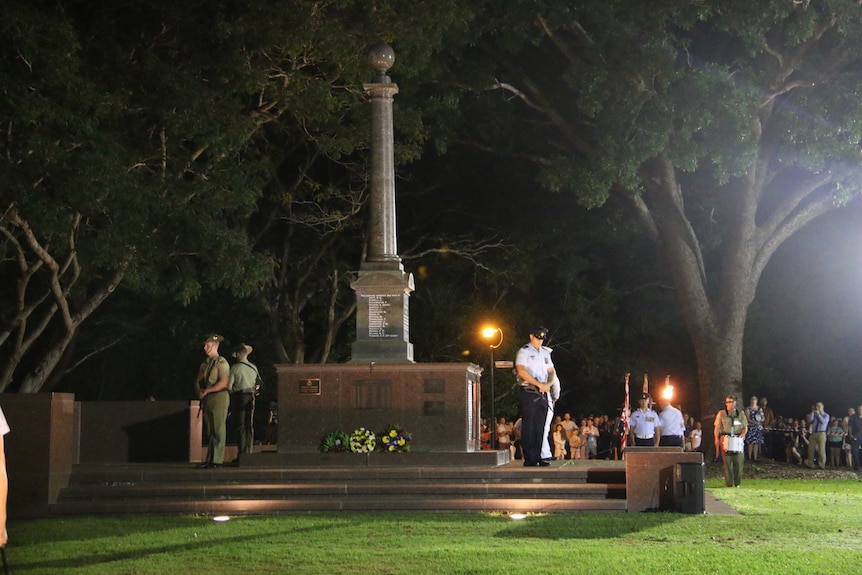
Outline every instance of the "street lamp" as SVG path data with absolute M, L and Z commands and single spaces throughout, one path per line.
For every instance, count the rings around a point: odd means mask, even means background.
M 495 403 L 495 384 L 494 375 L 495 371 L 494 352 L 502 343 L 503 339 L 503 333 L 501 329 L 494 327 L 485 327 L 482 332 L 483 338 L 488 339 L 496 338 L 497 342 L 489 345 L 490 359 L 491 404 L 490 415 L 491 413 L 491 438 L 490 445 L 492 449 L 496 447 L 496 432 Z

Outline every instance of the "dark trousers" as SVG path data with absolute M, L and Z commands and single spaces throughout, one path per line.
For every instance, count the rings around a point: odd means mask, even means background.
M 524 462 L 531 465 L 538 463 L 541 459 L 541 452 L 545 422 L 547 416 L 548 404 L 543 395 L 530 392 L 522 388 L 519 397 L 520 410 L 522 418 L 521 439 Z
M 862 447 L 862 438 L 855 438 L 851 445 L 853 469 L 858 471 L 860 468 L 860 463 L 859 459 L 860 455 L 860 447 Z
M 253 439 L 253 425 L 255 401 L 254 393 L 249 392 L 245 393 L 241 392 L 232 393 L 233 410 L 237 432 L 238 453 L 252 453 Z
M 683 436 L 666 436 L 662 435 L 659 440 L 659 446 L 674 446 L 683 447 Z
M 764 441 L 761 447 L 761 455 L 768 459 L 774 459 L 774 434 L 772 430 L 764 427 L 763 432 Z

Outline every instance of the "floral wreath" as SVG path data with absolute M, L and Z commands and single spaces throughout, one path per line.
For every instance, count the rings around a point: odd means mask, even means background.
M 324 453 L 329 452 L 345 452 L 349 450 L 350 437 L 345 432 L 338 430 L 333 430 L 328 433 L 322 438 L 319 451 Z
M 351 434 L 349 440 L 349 446 L 351 451 L 357 453 L 370 453 L 376 448 L 377 440 L 375 433 L 364 427 L 360 427 Z
M 380 434 L 381 444 L 381 450 L 391 452 L 409 452 L 412 439 L 412 435 L 404 430 L 401 425 L 388 425 Z

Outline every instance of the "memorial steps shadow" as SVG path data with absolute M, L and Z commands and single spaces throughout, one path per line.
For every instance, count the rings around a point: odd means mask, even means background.
M 524 468 L 519 460 L 505 465 L 480 466 L 413 465 L 345 466 L 329 464 L 292 467 L 228 467 L 213 469 L 195 469 L 187 464 L 92 464 L 75 466 L 69 485 L 50 508 L 51 515 L 144 513 L 259 514 L 324 511 L 475 511 L 498 512 L 626 512 L 625 466 L 620 462 L 598 461 L 573 465 L 568 462 L 555 462 L 547 468 Z

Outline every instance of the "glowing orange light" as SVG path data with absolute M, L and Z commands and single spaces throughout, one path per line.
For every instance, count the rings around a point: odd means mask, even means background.
M 488 326 L 483 328 L 481 334 L 484 339 L 490 340 L 496 337 L 497 339 L 496 344 L 491 344 L 490 346 L 491 350 L 499 348 L 503 341 L 503 333 L 501 329 L 496 327 Z
M 481 333 L 483 338 L 489 339 L 495 336 L 500 330 L 494 327 L 484 327 Z

